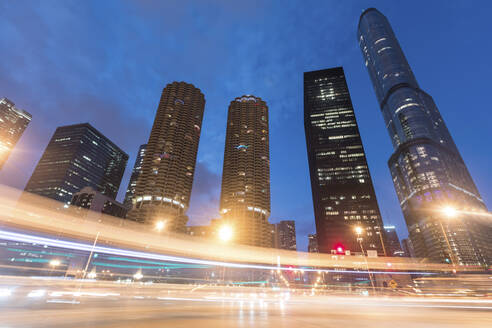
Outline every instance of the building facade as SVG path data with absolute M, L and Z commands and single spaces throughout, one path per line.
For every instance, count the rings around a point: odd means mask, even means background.
M 404 238 L 406 239 L 402 239 L 402 246 L 406 257 L 415 257 L 415 254 L 411 240 L 408 238 Z
M 304 73 L 304 121 L 314 209 L 316 225 L 316 232 L 319 252 L 329 253 L 333 250 L 349 250 L 353 252 L 361 252 L 361 244 L 365 251 L 376 250 L 380 255 L 384 255 L 384 235 L 382 231 L 382 221 L 367 162 L 344 73 L 342 66 L 335 68 Z M 362 232 L 357 236 L 356 227 L 362 228 Z
M 395 187 L 417 257 L 424 257 L 436 261 L 475 265 L 492 264 L 492 226 L 481 216 L 472 213 L 487 210 L 485 205 L 451 136 L 432 98 L 420 88 L 386 17 L 374 8 L 369 8 L 361 15 L 358 28 L 358 41 L 393 145 L 394 151 L 388 162 Z M 452 208 L 459 211 L 457 215 L 451 218 L 443 209 Z
M 0 169 L 3 167 L 11 152 L 17 143 L 30 122 L 32 118 L 31 114 L 14 106 L 16 105 L 6 98 L 1 98 L 0 101 Z
M 212 237 L 212 229 L 210 225 L 206 225 L 208 226 L 187 226 L 186 229 L 186 233 L 191 236 L 196 237 L 204 238 L 207 239 Z
M 391 225 L 386 225 L 383 227 L 385 232 L 387 242 L 385 246 L 387 255 L 390 256 L 396 256 L 400 257 L 404 256 L 404 252 L 402 249 L 398 235 L 396 231 L 396 227 Z
M 114 199 L 104 195 L 91 187 L 84 187 L 82 190 L 74 194 L 70 203 L 70 208 L 74 210 L 75 213 L 86 217 L 97 218 L 104 214 L 121 218 L 125 218 L 128 208 Z M 81 209 L 85 209 L 89 211 L 81 211 Z
M 136 185 L 138 178 L 142 172 L 142 167 L 143 161 L 144 155 L 145 157 L 146 144 L 142 144 L 139 148 L 135 162 L 126 192 L 124 201 L 124 205 L 130 208 L 132 205 L 132 200 L 135 194 Z
M 69 204 L 74 194 L 88 186 L 113 199 L 116 197 L 129 156 L 111 141 L 88 123 L 80 124 L 65 126 L 57 128 L 26 186 L 25 191 L 36 194 Z
M 295 220 L 283 220 L 278 223 L 273 225 L 274 232 L 274 236 L 273 247 L 281 249 L 297 251 L 296 239 Z
M 234 242 L 247 245 L 271 247 L 271 228 L 268 220 L 270 213 L 270 176 L 269 143 L 268 108 L 266 103 L 261 98 L 250 95 L 246 95 L 234 99 L 230 104 L 228 112 L 222 181 L 220 208 L 223 223 L 231 224 L 235 232 Z
M 141 172 L 136 182 L 135 191 L 132 201 L 133 207 L 126 218 L 151 225 L 157 221 L 166 221 L 166 231 L 186 232 L 187 217 L 185 213 L 189 206 L 190 199 L 205 103 L 205 98 L 201 90 L 190 84 L 183 82 L 174 82 L 167 85 L 163 90 L 141 167 Z
M 317 238 L 316 234 L 309 234 L 308 237 L 308 252 L 311 253 L 317 253 L 319 252 L 318 247 Z

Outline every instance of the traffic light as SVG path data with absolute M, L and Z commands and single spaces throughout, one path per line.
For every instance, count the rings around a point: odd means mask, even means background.
M 339 243 L 340 244 L 336 244 L 334 248 L 336 254 L 345 254 L 345 247 L 344 245 Z

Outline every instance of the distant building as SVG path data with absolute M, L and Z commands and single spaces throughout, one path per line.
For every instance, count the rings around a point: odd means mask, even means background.
M 156 221 L 165 220 L 167 231 L 185 233 L 187 220 L 186 212 L 189 207 L 199 142 L 205 105 L 205 98 L 201 90 L 191 84 L 183 82 L 174 82 L 169 84 L 163 89 L 153 125 L 146 148 L 140 173 L 136 183 L 134 195 L 132 199 L 133 206 L 127 216 L 131 220 L 153 225 Z
M 72 200 L 73 195 L 88 186 L 93 188 L 112 199 L 116 198 L 121 181 L 128 159 L 128 155 L 101 133 L 89 124 L 80 124 L 58 127 L 51 139 L 26 186 L 25 191 L 53 199 L 61 202 L 68 203 Z
M 297 249 L 296 242 L 296 238 L 295 221 L 291 220 L 283 220 L 278 223 L 274 225 L 275 232 L 274 247 L 279 249 L 292 250 L 296 251 Z
M 405 254 L 405 256 L 410 257 L 416 257 L 415 254 L 415 253 L 411 240 L 408 238 L 404 239 L 402 241 L 403 250 Z
M 132 205 L 132 200 L 134 196 L 137 182 L 138 178 L 142 172 L 142 166 L 146 148 L 147 144 L 142 144 L 139 148 L 135 162 L 129 182 L 125 196 L 124 205 L 131 209 Z
M 362 239 L 364 251 L 377 251 L 380 256 L 384 254 L 382 245 L 385 237 L 382 233 L 382 221 L 373 185 L 349 92 L 343 68 L 334 68 L 304 73 L 304 118 L 307 149 L 319 252 L 329 253 L 333 250 L 340 252 L 347 250 L 360 253 L 360 245 L 358 238 Z M 360 235 L 356 235 L 356 227 L 362 228 Z
M 0 101 L 0 169 L 3 167 L 12 150 L 19 140 L 32 118 L 31 114 L 14 106 L 16 105 L 6 98 L 1 98 Z
M 76 210 L 79 209 L 86 209 L 90 211 L 78 211 L 86 216 L 97 217 L 103 214 L 109 215 L 121 218 L 125 218 L 128 208 L 110 197 L 106 196 L 90 187 L 84 187 L 82 190 L 74 194 L 70 203 L 70 207 Z
M 266 247 L 271 247 L 271 225 L 267 222 L 270 215 L 270 171 L 269 146 L 268 106 L 261 98 L 251 95 L 244 95 L 231 101 L 228 111 L 222 180 L 220 204 L 222 223 L 231 225 L 234 230 L 234 243 Z
M 400 242 L 396 231 L 396 227 L 394 226 L 388 226 L 384 226 L 384 227 L 386 238 L 386 242 L 385 246 L 386 248 L 386 252 L 388 256 L 404 256 L 404 253 L 400 244 Z
M 191 236 L 205 238 L 210 238 L 212 234 L 211 233 L 211 226 L 209 225 L 207 226 L 187 226 L 186 229 L 186 233 Z
M 460 265 L 478 265 L 486 267 L 492 264 L 492 225 L 489 219 L 478 212 L 487 212 L 486 206 L 432 97 L 421 89 L 387 18 L 375 8 L 369 8 L 361 14 L 358 27 L 358 39 L 361 51 L 379 103 L 381 112 L 393 144 L 394 152 L 388 161 L 389 167 L 400 204 L 417 257 L 427 258 L 432 261 Z M 460 97 L 467 100 L 469 95 L 462 93 L 458 84 L 454 91 L 449 91 L 450 97 Z M 467 115 L 466 111 L 461 111 L 462 122 L 466 122 Z
M 308 252 L 311 253 L 317 253 L 319 252 L 318 247 L 317 237 L 316 234 L 309 234 L 308 237 Z

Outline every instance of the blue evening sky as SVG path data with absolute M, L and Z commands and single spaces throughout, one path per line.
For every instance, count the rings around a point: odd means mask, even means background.
M 217 217 L 225 133 L 227 106 L 232 99 L 243 94 L 253 94 L 267 101 L 270 112 L 272 223 L 282 219 L 296 219 L 299 249 L 306 249 L 307 234 L 315 232 L 303 123 L 302 73 L 306 71 L 344 66 L 363 141 L 385 224 L 396 224 L 400 237 L 406 237 L 407 233 L 386 163 L 393 150 L 356 39 L 356 26 L 362 9 L 375 7 L 388 17 L 422 88 L 433 96 L 486 203 L 492 206 L 491 133 L 491 61 L 492 1 L 340 1 L 286 1 L 206 1 L 49 1 L 0 0 L 0 40 L 0 97 L 5 96 L 33 115 L 33 120 L 0 175 L 0 183 L 23 188 L 56 127 L 88 121 L 129 154 L 130 158 L 118 199 L 123 196 L 139 145 L 147 141 L 162 89 L 166 84 L 176 80 L 189 82 L 200 88 L 207 98 L 190 211 L 191 224 L 205 224 L 212 218 Z

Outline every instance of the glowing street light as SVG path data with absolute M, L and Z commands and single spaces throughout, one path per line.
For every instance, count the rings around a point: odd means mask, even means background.
M 49 264 L 50 266 L 55 267 L 61 265 L 61 261 L 56 259 L 54 259 L 50 261 Z
M 442 209 L 443 214 L 450 218 L 455 217 L 458 213 L 458 212 L 454 207 L 448 206 Z
M 94 268 L 92 271 L 87 274 L 87 277 L 90 279 L 95 279 L 97 276 L 97 274 Z
M 233 235 L 233 228 L 228 225 L 224 225 L 219 229 L 218 234 L 221 241 L 226 242 L 230 241 L 232 239 Z
M 137 280 L 139 280 L 143 278 L 143 273 L 142 275 L 141 271 L 139 271 L 133 275 L 133 278 Z
M 361 249 L 362 255 L 364 258 L 364 259 L 369 277 L 371 284 L 373 290 L 375 291 L 375 287 L 372 276 L 371 272 L 370 272 L 368 263 L 362 243 L 363 239 L 361 236 L 364 230 L 362 227 L 358 226 L 354 229 L 357 236 L 358 237 L 357 239 L 359 243 Z
M 455 255 L 449 241 L 447 233 L 445 229 L 441 220 L 438 220 L 444 237 L 447 245 L 448 246 L 449 256 L 451 260 L 453 267 L 456 265 L 456 260 L 455 262 L 454 255 Z M 442 213 L 448 218 L 453 218 L 457 216 L 458 212 L 454 207 L 449 206 L 442 208 Z
M 157 221 L 155 225 L 155 229 L 160 232 L 161 231 L 165 228 L 166 224 L 166 222 L 161 220 L 162 221 Z

